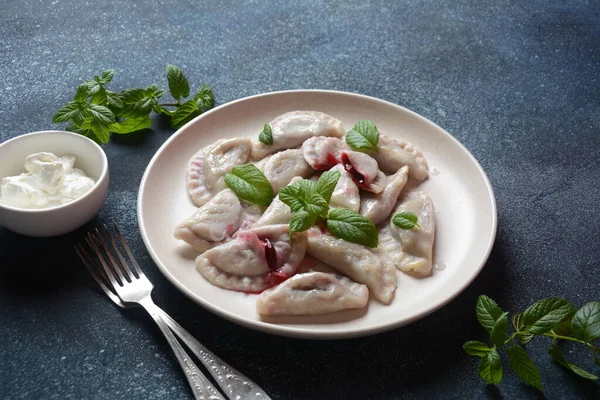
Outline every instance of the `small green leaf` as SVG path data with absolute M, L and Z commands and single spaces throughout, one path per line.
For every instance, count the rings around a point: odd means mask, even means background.
M 176 111 L 172 115 L 171 126 L 174 128 L 178 128 L 182 126 L 189 121 L 198 115 L 199 115 L 200 111 L 197 106 L 196 102 L 193 100 L 189 100 L 178 107 Z
M 108 143 L 110 131 L 108 125 L 98 120 L 93 119 L 90 124 L 90 127 L 93 132 L 101 144 L 102 143 Z
M 267 123 L 266 125 L 265 123 L 263 130 L 259 135 L 259 141 L 267 145 L 272 145 L 273 143 L 272 129 L 270 125 Z
M 336 208 L 329 211 L 327 226 L 328 230 L 335 236 L 350 242 L 357 243 L 368 247 L 375 248 L 378 246 L 378 232 L 376 226 L 369 220 L 363 216 L 351 210 L 342 208 Z
M 600 302 L 589 302 L 575 313 L 572 319 L 572 327 L 575 337 L 586 342 L 590 343 L 599 338 L 600 338 Z
M 292 212 L 298 212 L 305 209 L 305 202 L 303 199 L 302 189 L 297 185 L 289 185 L 279 190 L 278 196 L 280 200 L 285 204 L 289 206 Z
M 202 112 L 206 111 L 210 109 L 214 106 L 215 102 L 215 98 L 213 90 L 209 86 L 205 85 L 201 85 L 198 89 L 194 97 L 196 101 L 198 107 Z
M 312 192 L 307 197 L 304 209 L 310 214 L 315 216 L 324 218 L 327 216 L 328 208 L 328 203 L 321 195 L 316 192 Z
M 119 96 L 117 93 L 110 91 L 106 91 L 107 101 L 108 104 L 113 107 L 118 108 L 123 108 L 124 105 Z
M 86 102 L 88 97 L 89 97 L 89 89 L 87 85 L 83 84 L 82 84 L 77 87 L 77 88 L 76 92 L 74 96 L 74 101 L 79 102 Z
M 553 343 L 549 349 L 549 353 L 553 360 L 559 364 L 567 369 L 583 378 L 593 380 L 597 380 L 598 376 L 595 375 L 588 372 L 582 368 L 574 364 L 567 362 L 561 350 L 557 345 Z
M 417 215 L 411 212 L 402 212 L 394 215 L 392 222 L 399 228 L 407 230 L 411 230 L 415 227 L 421 227 L 418 223 L 418 219 Z
M 99 124 L 109 125 L 110 124 L 115 123 L 115 117 L 113 113 L 107 108 L 103 106 L 91 103 L 90 106 L 90 113 L 92 117 L 92 120 Z
M 568 319 L 564 321 L 555 326 L 551 331 L 552 332 L 557 335 L 562 336 L 573 336 L 572 323 L 571 319 Z
M 294 232 L 301 232 L 305 231 L 311 227 L 315 223 L 317 216 L 309 213 L 303 210 L 294 213 L 290 222 L 290 226 L 289 228 L 290 234 Z
M 89 95 L 93 95 L 99 91 L 102 87 L 102 84 L 95 80 L 86 80 L 82 83 L 88 88 L 88 93 Z
M 341 173 L 338 171 L 326 171 L 318 178 L 316 190 L 320 194 L 327 204 L 329 204 L 333 193 L 340 177 L 341 177 Z
M 98 92 L 93 95 L 91 99 L 91 102 L 98 105 L 105 105 L 108 101 L 106 90 L 102 87 Z
M 535 334 L 539 334 L 547 332 L 564 320 L 571 317 L 573 314 L 574 310 L 571 304 L 567 301 L 563 299 L 553 298 L 548 298 L 537 302 L 524 311 L 523 316 L 523 322 L 528 331 Z
M 151 98 L 157 100 L 163 96 L 165 92 L 165 91 L 159 88 L 157 84 L 152 84 L 145 89 L 145 93 L 148 98 Z
M 168 64 L 166 69 L 167 73 L 167 79 L 170 92 L 173 97 L 179 101 L 182 97 L 185 98 L 189 96 L 190 91 L 190 87 L 189 83 L 182 70 L 176 66 Z
M 491 333 L 493 328 L 496 321 L 503 313 L 503 311 L 494 300 L 484 295 L 480 295 L 477 301 L 476 308 L 476 315 L 479 322 L 484 329 L 489 333 Z
M 273 188 L 263 173 L 254 165 L 249 163 L 239 166 L 234 166 L 231 172 L 225 175 L 225 182 L 229 188 L 233 190 L 237 196 L 252 203 L 264 206 L 268 206 L 275 196 Z
M 111 124 L 109 130 L 118 134 L 125 134 L 141 130 L 149 127 L 152 125 L 152 121 L 150 117 L 146 116 L 147 117 L 135 118 L 131 118 Z
M 52 119 L 52 123 L 61 123 L 66 122 L 72 119 L 77 115 L 81 113 L 79 105 L 74 101 L 68 103 L 59 109 L 55 114 Z
M 369 120 L 359 120 L 356 124 L 345 136 L 345 141 L 352 149 L 361 151 L 364 150 L 373 150 L 378 143 L 379 135 L 379 131 L 373 122 Z
M 505 339 L 505 334 L 508 328 L 508 322 L 507 318 L 508 312 L 503 312 L 496 320 L 490 334 L 490 340 L 492 344 L 499 348 L 503 347 Z
M 501 360 L 499 355 L 496 349 L 492 348 L 486 355 L 482 357 L 478 366 L 478 371 L 481 378 L 488 383 L 492 384 L 496 384 L 500 383 L 502 379 L 503 371 Z
M 515 313 L 517 314 L 513 314 L 512 319 L 513 326 L 515 330 L 515 331 L 519 332 L 520 331 L 524 331 L 525 329 L 523 321 L 523 313 Z M 522 334 L 518 334 L 517 337 L 519 341 L 523 345 L 528 343 L 534 336 L 533 334 L 529 333 L 524 333 Z
M 102 72 L 101 81 L 103 84 L 107 84 L 111 82 L 114 76 L 115 71 L 113 70 L 115 69 L 110 69 Z
M 511 367 L 517 376 L 526 383 L 542 391 L 542 384 L 539 372 L 527 353 L 519 346 L 511 346 L 507 351 Z
M 488 345 L 480 341 L 468 341 L 463 346 L 464 351 L 468 354 L 474 356 L 482 357 L 487 355 L 487 353 L 491 350 Z

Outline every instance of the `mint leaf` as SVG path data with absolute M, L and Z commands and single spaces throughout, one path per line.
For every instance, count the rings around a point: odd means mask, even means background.
M 354 150 L 374 150 L 379 138 L 379 131 L 373 122 L 369 120 L 359 120 L 356 124 L 346 135 L 345 138 L 346 143 Z
M 119 95 L 124 107 L 118 112 L 118 117 L 143 117 L 148 115 L 153 109 L 158 108 L 158 99 L 163 96 L 164 92 L 154 84 L 145 89 L 135 88 L 122 91 Z
M 572 327 L 575 337 L 588 343 L 592 342 L 600 337 L 600 302 L 589 302 L 576 312 L 572 320 Z
M 418 223 L 418 219 L 417 215 L 411 212 L 404 212 L 394 215 L 392 220 L 395 225 L 400 228 L 407 230 L 411 230 L 415 227 L 421 227 Z
M 471 341 L 464 343 L 463 348 L 467 354 L 474 356 L 482 357 L 487 355 L 487 353 L 491 350 L 488 345 L 480 341 Z
M 90 123 L 90 127 L 100 143 L 108 143 L 110 131 L 108 125 L 101 121 L 92 119 Z
M 99 124 L 109 125 L 110 124 L 115 123 L 115 117 L 113 113 L 107 108 L 103 106 L 91 103 L 89 111 L 91 115 L 93 121 Z
M 198 115 L 199 115 L 200 111 L 197 106 L 196 101 L 190 100 L 178 107 L 172 115 L 171 126 L 174 128 L 178 128 L 182 126 L 189 121 Z
M 328 202 L 319 194 L 315 192 L 311 192 L 307 196 L 304 209 L 310 214 L 315 216 L 324 218 L 327 216 L 328 208 Z
M 89 97 L 89 90 L 87 86 L 88 85 L 83 84 L 78 86 L 76 92 L 74 96 L 74 101 L 77 102 L 87 102 L 87 98 Z
M 79 116 L 83 118 L 80 106 L 74 101 L 68 103 L 59 109 L 55 114 L 52 119 L 52 123 L 61 123 L 66 122 Z
M 151 126 L 152 122 L 151 118 L 149 116 L 138 118 L 131 118 L 111 124 L 109 130 L 118 134 L 125 134 L 133 132 L 147 128 Z
M 166 68 L 167 74 L 167 79 L 170 92 L 173 97 L 174 98 L 179 101 L 182 97 L 185 98 L 189 96 L 190 90 L 190 86 L 188 81 L 181 69 L 174 65 L 168 64 Z
M 83 84 L 87 87 L 89 95 L 93 95 L 99 91 L 102 87 L 102 84 L 95 80 L 84 80 Z
M 336 208 L 329 211 L 327 226 L 328 230 L 335 236 L 350 242 L 357 243 L 368 247 L 375 248 L 378 246 L 378 232 L 376 227 L 371 221 L 359 214 L 351 210 L 342 208 Z
M 106 100 L 109 105 L 115 108 L 123 108 L 124 105 L 119 96 L 117 93 L 110 91 L 106 91 Z
M 249 163 L 239 166 L 233 167 L 232 172 L 225 175 L 225 182 L 229 188 L 233 190 L 237 196 L 252 203 L 264 206 L 268 206 L 275 196 L 274 191 L 270 183 L 265 176 L 255 165 Z
M 593 380 L 597 380 L 598 376 L 588 372 L 582 368 L 574 364 L 567 362 L 561 350 L 557 345 L 553 343 L 549 349 L 549 353 L 553 360 L 559 364 L 567 369 L 583 378 Z
M 316 190 L 320 194 L 327 204 L 329 204 L 333 193 L 340 177 L 341 177 L 341 173 L 338 171 L 326 171 L 318 178 Z
M 295 185 L 289 185 L 281 189 L 278 194 L 280 200 L 285 204 L 289 206 L 292 212 L 298 212 L 305 209 L 305 202 L 303 199 L 303 195 L 302 190 L 299 186 L 294 184 Z
M 561 336 L 573 336 L 572 321 L 569 319 L 566 320 L 553 327 L 551 331 L 555 334 Z
M 97 93 L 93 95 L 90 102 L 98 105 L 105 105 L 107 102 L 107 94 L 105 89 L 101 88 Z
M 503 310 L 499 307 L 495 301 L 484 295 L 480 295 L 477 301 L 476 308 L 476 315 L 479 322 L 484 329 L 489 333 L 491 333 L 497 319 L 503 314 Z
M 111 82 L 114 76 L 115 71 L 113 70 L 115 69 L 109 69 L 111 70 L 106 70 L 102 72 L 101 81 L 102 84 L 107 84 Z
M 511 367 L 517 376 L 526 383 L 542 391 L 542 384 L 539 372 L 527 353 L 519 346 L 511 346 L 507 351 Z
M 478 371 L 481 378 L 488 383 L 493 384 L 498 384 L 502 380 L 503 370 L 501 360 L 499 355 L 496 349 L 492 348 L 486 355 L 482 357 L 478 366 Z
M 311 227 L 315 223 L 317 216 L 309 213 L 303 210 L 294 213 L 290 222 L 289 229 L 290 235 L 294 232 L 300 232 L 305 231 Z
M 198 107 L 202 112 L 206 111 L 210 109 L 214 106 L 215 102 L 215 98 L 213 90 L 209 86 L 205 85 L 201 85 L 198 89 L 194 97 L 196 101 Z
M 564 320 L 568 318 L 573 314 L 574 310 L 571 304 L 567 301 L 563 299 L 553 298 L 548 298 L 535 303 L 524 311 L 523 316 L 523 322 L 528 331 L 535 334 L 539 334 L 547 332 Z
M 267 123 L 264 126 L 263 130 L 259 135 L 259 141 L 267 145 L 272 145 L 273 141 L 272 130 L 271 126 Z
M 508 312 L 504 312 L 497 318 L 490 334 L 490 342 L 498 348 L 504 347 L 505 335 L 508 328 L 508 322 L 507 318 Z
M 512 315 L 512 323 L 514 328 L 517 332 L 526 330 L 523 321 L 523 313 L 517 313 Z M 520 343 L 524 345 L 528 343 L 535 336 L 530 333 L 524 333 L 522 334 L 518 334 L 517 337 Z

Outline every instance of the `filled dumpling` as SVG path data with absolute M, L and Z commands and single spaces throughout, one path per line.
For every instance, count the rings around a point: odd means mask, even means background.
M 292 213 L 290 207 L 284 203 L 280 199 L 278 194 L 273 200 L 269 206 L 256 222 L 253 227 L 269 225 L 284 224 L 289 224 L 292 218 Z M 301 177 L 295 177 L 291 180 L 290 185 L 301 179 Z
M 175 228 L 174 235 L 176 239 L 182 240 L 191 245 L 200 252 L 204 252 L 209 248 L 230 237 L 240 228 L 244 218 L 244 212 L 240 201 L 233 191 L 229 189 L 224 189 L 198 209 L 189 217 Z
M 361 200 L 358 186 L 354 182 L 351 176 L 344 168 L 341 164 L 338 164 L 330 170 L 340 172 L 340 177 L 333 192 L 329 205 L 332 207 L 340 207 L 347 208 L 355 212 L 359 212 Z
M 291 149 L 276 153 L 267 157 L 255 165 L 264 173 L 264 174 L 271 184 L 276 193 L 282 188 L 288 185 L 294 177 L 298 176 L 303 177 L 309 177 L 314 171 L 305 160 L 301 149 Z
M 294 274 L 305 255 L 307 244 L 307 232 L 293 233 L 290 240 L 288 224 L 264 226 L 238 233 L 234 239 L 230 241 L 208 250 L 196 258 L 196 267 L 200 274 L 212 284 L 225 289 L 250 293 L 259 293 L 268 288 L 280 283 Z
M 386 258 L 378 256 L 364 246 L 321 233 L 318 228 L 310 228 L 308 238 L 308 254 L 320 261 L 325 263 L 357 282 L 367 286 L 376 299 L 384 303 L 389 303 L 396 288 L 396 273 L 393 263 Z
M 385 135 L 380 135 L 378 143 L 376 147 L 376 151 L 370 153 L 376 160 L 381 170 L 390 174 L 394 173 L 404 166 L 409 166 L 409 176 L 418 181 L 422 181 L 427 179 L 429 175 L 427 162 L 421 151 L 412 144 L 402 140 L 389 137 Z
M 328 170 L 339 163 L 340 153 L 345 147 L 344 143 L 339 138 L 333 137 L 321 137 L 313 137 L 305 141 L 302 145 L 303 156 L 307 163 L 315 170 Z
M 360 188 L 377 194 L 382 191 L 386 182 L 386 177 L 384 173 L 379 170 L 377 161 L 370 156 L 360 152 L 348 150 L 343 150 L 340 154 L 340 160 L 343 167 L 351 176 L 356 185 Z
M 331 274 L 320 272 L 306 272 L 294 276 L 275 287 L 261 293 L 257 300 L 256 306 L 259 313 L 265 315 L 311 315 L 326 314 L 348 309 L 363 308 L 368 304 L 369 292 L 366 286 L 352 281 L 345 277 L 337 277 Z
M 196 205 L 201 206 L 217 193 L 226 188 L 224 180 L 224 176 L 231 171 L 233 167 L 246 163 L 249 157 L 252 145 L 251 139 L 245 138 L 234 138 L 232 139 L 222 139 L 198 151 L 189 161 L 186 179 L 188 192 Z
M 389 229 L 392 236 L 400 245 L 402 250 L 402 255 L 394 260 L 396 267 L 402 271 L 419 276 L 426 276 L 430 274 L 432 269 L 432 257 L 435 232 L 435 213 L 433 203 L 429 196 L 422 192 L 414 192 L 409 194 L 395 210 L 394 214 L 405 212 L 411 212 L 417 215 L 419 227 L 415 227 L 409 231 L 398 227 L 390 220 Z
M 284 149 L 288 149 L 298 147 L 306 140 L 315 136 L 321 136 L 342 137 L 345 133 L 342 123 L 337 119 L 321 112 L 313 111 L 292 111 L 279 116 L 270 122 L 273 140 L 273 144 L 267 145 L 259 141 L 255 142 L 252 149 L 252 156 L 256 161 L 268 155 Z
M 397 201 L 399 195 L 406 183 L 409 171 L 408 167 L 404 166 L 394 174 L 387 177 L 387 183 L 384 188 L 379 194 L 367 193 L 363 195 L 360 207 L 360 214 L 367 218 L 376 225 L 382 222 L 389 216 Z

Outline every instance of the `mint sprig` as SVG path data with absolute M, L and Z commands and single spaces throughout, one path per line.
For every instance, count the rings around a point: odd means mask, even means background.
M 58 110 L 52 119 L 54 123 L 69 123 L 65 129 L 74 132 L 84 135 L 100 143 L 108 143 L 111 131 L 118 134 L 127 134 L 151 127 L 152 121 L 149 115 L 153 112 L 163 114 L 171 117 L 171 128 L 178 128 L 192 119 L 214 106 L 214 92 L 207 86 L 202 84 L 192 99 L 181 104 L 181 100 L 187 98 L 190 94 L 190 88 L 189 83 L 182 70 L 173 65 L 167 65 L 167 80 L 171 95 L 176 99 L 176 103 L 160 103 L 160 99 L 166 94 L 156 83 L 145 88 L 132 88 L 123 90 L 118 93 L 111 91 L 106 87 L 113 79 L 115 71 L 111 69 L 103 71 L 100 76 L 96 75 L 93 79 L 86 80 L 78 86 L 73 99 Z M 166 107 L 177 107 L 173 112 Z
M 421 227 L 418 223 L 418 219 L 417 215 L 411 212 L 403 212 L 397 214 L 393 216 L 392 221 L 395 225 L 402 229 L 408 230 L 412 230 L 416 227 Z
M 503 375 L 502 363 L 497 350 L 507 347 L 507 354 L 511 368 L 521 380 L 539 390 L 543 388 L 541 377 L 535 365 L 522 346 L 537 336 L 544 336 L 553 339 L 548 353 L 556 363 L 584 379 L 597 380 L 597 376 L 566 360 L 559 346 L 560 341 L 570 341 L 581 344 L 591 351 L 594 363 L 600 366 L 600 348 L 593 343 L 600 338 L 600 302 L 591 302 L 576 310 L 567 300 L 556 298 L 549 298 L 538 301 L 521 313 L 514 314 L 511 319 L 514 332 L 510 333 L 508 325 L 508 312 L 504 312 L 492 299 L 486 296 L 480 296 L 477 301 L 476 314 L 478 321 L 490 335 L 491 347 L 480 341 L 470 341 L 464 344 L 463 348 L 467 354 L 480 358 L 478 369 L 480 377 L 488 383 L 499 384 Z
M 379 132 L 374 122 L 367 120 L 360 120 L 355 125 L 346 135 L 345 138 L 346 143 L 354 150 L 358 151 L 375 150 L 377 144 L 379 139 Z
M 272 186 L 265 176 L 255 165 L 249 163 L 239 166 L 235 166 L 230 173 L 226 174 L 224 178 L 226 185 L 235 192 L 237 196 L 252 203 L 263 206 L 267 206 L 271 203 L 275 196 L 274 191 Z
M 351 210 L 343 208 L 335 208 L 330 211 L 327 220 L 327 228 L 333 235 L 347 241 L 357 243 L 368 247 L 375 248 L 378 246 L 378 232 L 376 226 L 369 220 L 365 217 Z

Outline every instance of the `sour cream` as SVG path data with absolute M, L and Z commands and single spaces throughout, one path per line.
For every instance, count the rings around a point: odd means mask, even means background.
M 74 167 L 76 156 L 70 155 L 59 157 L 51 153 L 42 152 L 29 155 L 25 160 L 24 166 L 27 172 L 15 176 L 2 178 L 0 203 L 6 205 L 19 208 L 38 209 L 53 207 L 71 202 L 84 195 L 94 187 L 95 181 L 80 169 Z

